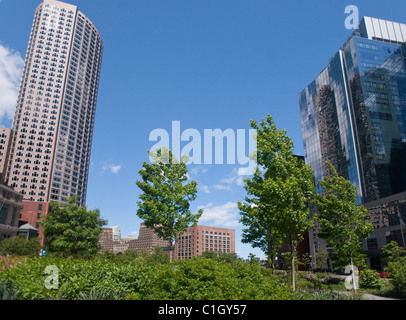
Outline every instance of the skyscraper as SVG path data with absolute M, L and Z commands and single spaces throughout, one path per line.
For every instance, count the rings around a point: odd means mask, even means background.
M 371 207 L 369 203 L 376 201 L 383 205 L 389 196 L 391 203 L 401 203 L 393 198 L 394 194 L 401 199 L 406 188 L 406 49 L 406 25 L 374 18 L 364 17 L 352 35 L 331 59 L 328 65 L 313 82 L 299 94 L 300 112 L 304 145 L 305 161 L 314 169 L 316 181 L 328 175 L 326 161 L 330 161 L 340 175 L 346 178 L 358 189 L 358 203 Z M 392 220 L 390 228 L 378 230 L 382 224 L 377 223 L 375 232 L 371 239 L 376 236 L 376 241 L 368 241 L 374 244 L 374 250 L 382 247 L 402 225 L 402 218 L 398 218 L 396 222 Z M 406 212 L 399 208 L 399 216 L 406 220 Z
M 24 208 L 22 212 L 22 220 L 28 220 L 42 212 L 37 209 L 46 210 L 48 201 L 62 201 L 75 194 L 82 205 L 86 200 L 87 184 L 97 97 L 103 49 L 101 36 L 91 21 L 73 5 L 53 0 L 46 0 L 37 7 L 32 26 L 12 129 L 13 133 L 6 179 L 9 185 L 24 195 Z

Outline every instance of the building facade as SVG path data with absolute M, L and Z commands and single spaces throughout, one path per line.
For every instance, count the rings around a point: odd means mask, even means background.
M 6 183 L 24 196 L 23 220 L 32 220 L 31 214 L 37 214 L 31 205 L 45 204 L 51 201 L 63 202 L 68 197 L 76 195 L 80 204 L 85 204 L 86 200 L 87 184 L 98 89 L 103 49 L 101 36 L 91 21 L 73 5 L 53 0 L 46 0 L 36 8 L 28 45 L 18 99 L 12 128 L 13 132 L 6 175 Z
M 22 204 L 23 196 L 19 193 L 5 185 L 0 183 L 0 241 L 9 238 L 14 238 L 18 233 L 19 224 L 20 212 L 22 208 Z
M 118 226 L 103 228 L 103 230 L 99 237 L 99 242 L 102 251 L 108 250 L 116 254 L 121 254 L 128 250 L 135 251 L 140 254 L 144 251 L 152 254 L 154 250 L 154 247 L 158 246 L 164 248 L 169 246 L 169 241 L 166 241 L 158 237 L 158 235 L 151 229 L 146 227 L 144 223 L 141 223 L 138 238 L 129 237 L 127 238 L 121 238 L 120 230 Z
M 162 248 L 169 247 L 170 242 L 161 238 L 155 233 L 153 229 L 146 227 L 144 223 L 141 223 L 139 231 L 138 238 L 134 239 L 129 239 L 127 238 L 126 242 L 128 245 L 128 250 L 136 251 L 140 254 L 142 251 L 146 251 L 149 253 L 153 253 L 154 247 L 158 246 Z
M 183 234 L 179 236 L 174 246 L 174 260 L 183 259 L 190 259 L 194 257 L 201 256 L 203 252 L 208 251 L 218 253 L 235 253 L 235 230 L 231 229 L 205 226 L 188 227 Z M 99 237 L 99 242 L 102 251 L 108 250 L 116 254 L 121 254 L 128 250 L 135 251 L 140 254 L 144 251 L 152 254 L 156 246 L 161 247 L 166 254 L 170 255 L 170 242 L 162 239 L 155 233 L 153 229 L 146 227 L 144 223 L 141 223 L 138 237 L 134 238 L 130 237 L 117 239 L 114 235 L 117 231 L 118 226 L 112 227 L 104 228 Z
M 219 253 L 235 253 L 235 230 L 233 229 L 214 227 L 197 225 L 197 226 L 187 228 L 183 234 L 179 236 L 175 246 L 174 254 L 175 260 L 182 259 L 190 259 L 194 257 L 201 256 L 205 251 Z
M 310 164 L 315 173 L 316 182 L 329 175 L 326 161 L 331 162 L 339 174 L 350 181 L 358 190 L 358 204 L 365 204 L 406 191 L 406 117 L 406 49 L 404 45 L 406 38 L 406 25 L 368 17 L 364 17 L 360 23 L 359 27 L 331 59 L 328 65 L 313 82 L 299 94 L 300 112 L 306 164 Z M 320 241 L 310 241 L 312 252 L 320 245 Z M 401 216 L 406 220 L 406 212 L 400 212 Z M 321 192 L 320 186 L 316 191 Z
M 14 132 L 10 129 L 6 128 L 0 128 L 0 182 L 4 182 L 7 170 L 8 161 L 9 159 L 10 147 L 11 147 L 10 143 L 12 139 L 12 134 Z

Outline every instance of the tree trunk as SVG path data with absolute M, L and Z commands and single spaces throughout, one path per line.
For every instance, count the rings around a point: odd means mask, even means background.
M 292 275 L 292 286 L 294 292 L 296 290 L 295 277 L 295 257 L 296 247 L 292 240 L 291 247 L 291 265 L 292 271 L 291 269 Z
M 268 259 L 268 263 L 269 261 L 271 265 L 270 265 L 272 272 L 272 274 L 274 274 L 275 264 L 275 258 L 273 254 L 272 245 L 272 234 L 270 229 L 267 230 L 268 238 L 268 255 L 267 253 Z
M 353 284 L 353 288 L 356 293 L 357 290 L 357 286 L 356 282 L 355 273 L 353 262 L 352 255 L 351 257 L 351 262 L 352 276 Z

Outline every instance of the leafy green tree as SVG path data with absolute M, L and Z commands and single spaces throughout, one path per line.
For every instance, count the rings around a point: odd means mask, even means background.
M 59 203 L 51 202 L 50 205 L 51 210 L 43 219 L 40 224 L 44 227 L 45 244 L 49 252 L 56 255 L 66 257 L 70 256 L 77 257 L 94 257 L 98 252 L 100 248 L 98 241 L 98 237 L 102 230 L 102 227 L 107 224 L 107 220 L 101 219 L 99 209 L 91 211 L 87 210 L 86 206 L 79 206 L 75 196 L 67 199 L 67 203 Z
M 169 257 L 163 250 L 160 246 L 155 246 L 153 250 L 153 252 L 148 258 L 148 262 L 152 264 L 165 264 L 169 262 Z
M 393 241 L 383 247 L 382 252 L 386 256 L 385 261 L 387 265 L 384 270 L 389 274 L 390 278 L 392 278 L 392 283 L 395 289 L 396 293 L 406 295 L 406 262 L 405 249 L 399 246 L 397 242 Z
M 241 223 L 249 228 L 243 229 L 243 241 L 249 242 L 263 250 L 272 261 L 276 253 L 276 249 L 284 243 L 289 246 L 291 254 L 292 286 L 295 291 L 295 269 L 297 245 L 303 239 L 303 235 L 312 226 L 308 204 L 315 192 L 312 169 L 293 154 L 293 142 L 287 135 L 285 130 L 278 130 L 271 116 L 267 115 L 265 119 L 258 125 L 255 121 L 251 121 L 251 127 L 257 131 L 257 147 L 256 158 L 258 166 L 252 179 L 245 179 L 245 188 L 247 192 L 246 203 L 238 202 L 241 215 Z
M 265 188 L 266 180 L 262 173 L 259 169 L 255 169 L 253 179 L 245 179 L 245 188 L 247 192 L 247 196 L 245 198 L 245 202 L 238 201 L 238 207 L 240 211 L 240 221 L 245 227 L 242 231 L 242 243 L 250 243 L 254 248 L 258 248 L 266 254 L 268 260 L 268 264 L 274 271 L 276 258 L 278 254 L 278 249 L 282 246 L 283 238 L 276 228 L 276 217 L 271 210 L 273 209 L 265 203 L 266 192 Z
M 202 252 L 202 253 L 201 257 L 207 259 L 217 259 L 218 257 L 217 258 L 217 253 L 212 251 L 206 251 Z
M 365 220 L 369 210 L 362 206 L 357 206 L 357 193 L 356 189 L 349 181 L 342 177 L 340 177 L 332 165 L 328 163 L 332 175 L 319 182 L 324 192 L 316 195 L 313 204 L 317 209 L 315 216 L 315 220 L 320 224 L 318 237 L 327 241 L 328 246 L 335 248 L 335 254 L 336 262 L 339 267 L 343 267 L 350 265 L 364 266 L 365 262 L 365 257 L 361 254 L 362 244 L 362 240 L 368 238 L 373 231 L 373 225 Z
M 250 253 L 249 252 L 248 258 L 249 264 L 260 264 L 260 258 L 255 255 L 256 254 Z
M 382 254 L 387 257 L 383 260 L 387 263 L 394 262 L 400 262 L 405 254 L 406 253 L 404 248 L 400 247 L 398 243 L 395 241 L 391 241 L 391 242 L 385 245 L 382 249 Z
M 142 179 L 136 182 L 137 186 L 144 192 L 139 197 L 137 215 L 144 220 L 146 227 L 152 228 L 156 232 L 159 237 L 170 242 L 172 248 L 177 236 L 183 233 L 187 227 L 196 225 L 203 212 L 200 208 L 197 214 L 193 214 L 190 210 L 190 203 L 196 199 L 197 193 L 197 182 L 193 181 L 186 183 L 187 178 L 186 158 L 179 162 L 168 148 L 163 148 L 153 152 L 148 152 L 153 164 L 143 163 L 143 168 L 139 172 Z M 172 250 L 171 252 L 171 261 L 172 259 Z
M 0 256 L 10 255 L 13 256 L 25 256 L 34 257 L 39 255 L 41 245 L 39 239 L 35 238 L 28 240 L 24 238 L 20 237 L 15 237 L 17 238 L 12 238 L 6 239 L 0 242 Z
M 329 254 L 326 250 L 318 249 L 316 251 L 316 269 L 323 271 L 327 270 L 329 266 L 328 265 Z

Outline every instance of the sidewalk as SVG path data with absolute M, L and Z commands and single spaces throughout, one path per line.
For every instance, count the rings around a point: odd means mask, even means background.
M 363 297 L 364 300 L 402 300 L 400 299 L 392 298 L 379 296 L 371 294 L 364 294 Z

